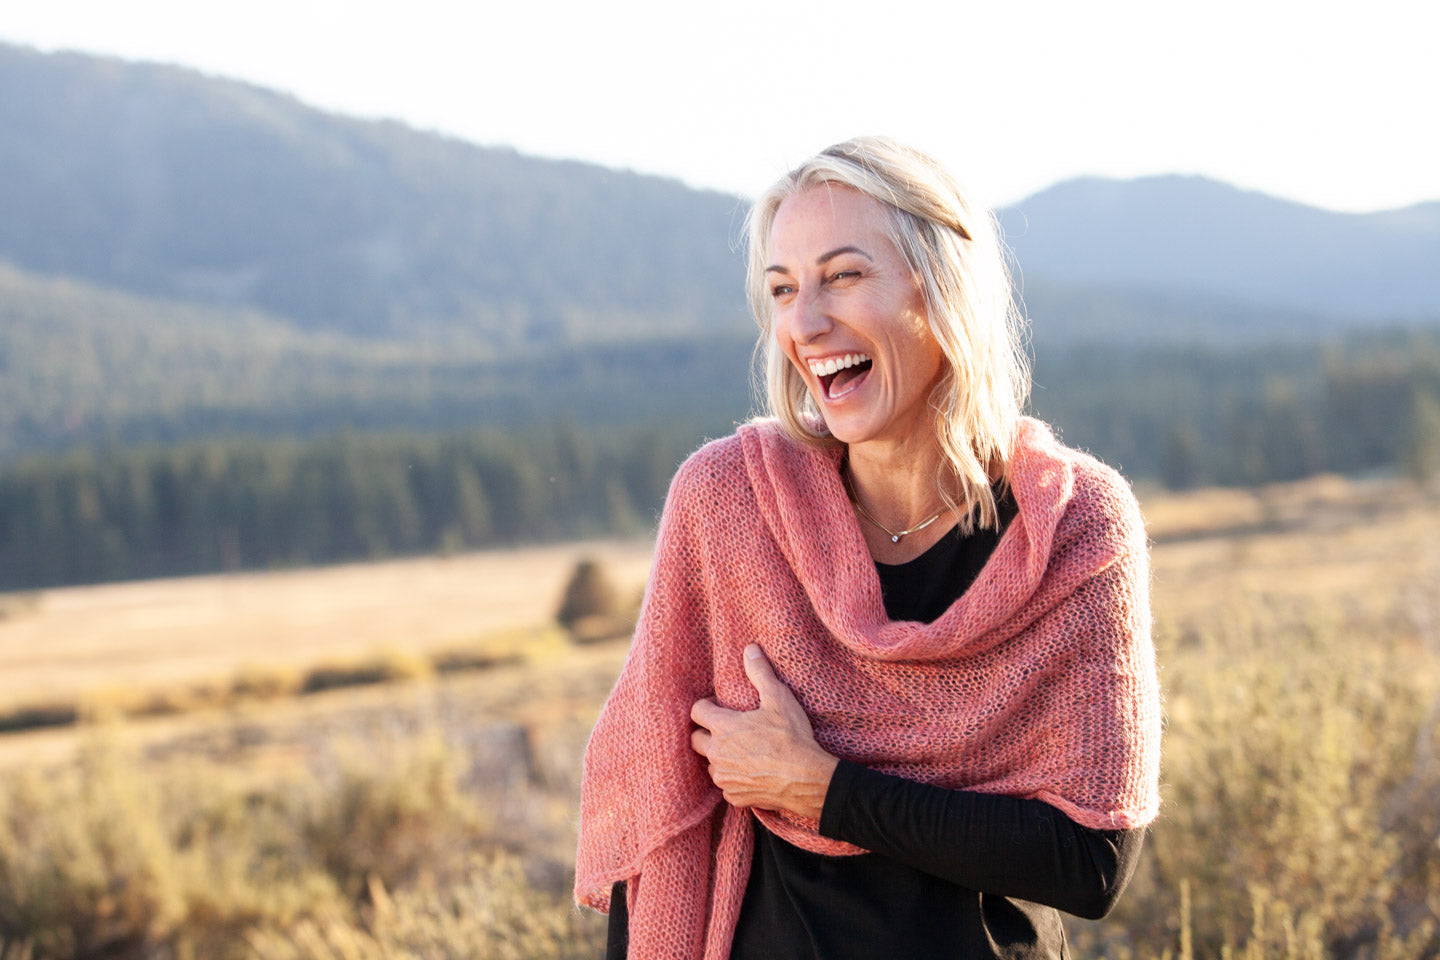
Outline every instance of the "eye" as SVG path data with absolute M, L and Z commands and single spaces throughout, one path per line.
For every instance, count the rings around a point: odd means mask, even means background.
M 793 294 L 795 290 L 793 284 L 782 283 L 772 285 L 771 292 L 773 298 L 777 298 L 788 295 Z
M 858 278 L 860 275 L 860 270 L 845 270 L 838 271 L 829 277 L 829 281 L 833 282 Z

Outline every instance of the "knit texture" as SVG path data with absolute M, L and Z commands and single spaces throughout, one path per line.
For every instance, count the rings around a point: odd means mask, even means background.
M 934 623 L 888 622 L 875 569 L 838 473 L 840 451 L 800 446 L 771 421 L 750 424 L 694 453 L 675 476 L 665 508 L 640 624 L 619 679 L 597 722 L 584 758 L 576 901 L 606 912 L 612 883 L 627 879 L 631 958 L 726 958 L 743 896 L 753 844 L 752 812 L 729 807 L 691 747 L 689 709 L 701 697 L 741 711 L 760 705 L 743 669 L 742 650 L 756 641 L 807 712 L 820 746 L 837 756 L 918 782 L 1044 800 L 1086 827 L 1122 830 L 1147 824 L 1158 811 L 1160 705 L 1150 628 L 1146 539 L 1137 504 L 1122 477 L 1092 458 L 1061 446 L 1041 422 L 1025 419 L 1017 433 L 1010 483 L 1019 510 L 973 585 Z M 841 856 L 864 851 L 818 835 L 816 822 L 785 812 L 753 811 L 773 833 L 806 850 Z

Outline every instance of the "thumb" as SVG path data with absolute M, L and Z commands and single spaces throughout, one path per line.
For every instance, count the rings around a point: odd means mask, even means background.
M 767 706 L 773 705 L 789 696 L 789 689 L 780 681 L 758 644 L 749 644 L 744 651 L 743 662 L 746 675 L 759 694 L 762 705 Z

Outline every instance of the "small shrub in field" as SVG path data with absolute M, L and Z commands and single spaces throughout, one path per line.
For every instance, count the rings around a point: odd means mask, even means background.
M 556 620 L 569 632 L 572 641 L 588 643 L 628 636 L 633 633 L 638 608 L 622 611 L 618 594 L 601 569 L 593 560 L 582 560 L 577 565 L 570 581 L 563 594 Z
M 35 611 L 40 605 L 41 595 L 38 591 L 22 592 L 0 593 L 0 621 L 12 618 L 17 618 Z M 0 960 L 9 960 L 9 959 L 0 948 Z
M 597 617 L 615 617 L 618 612 L 617 592 L 598 563 L 590 559 L 582 559 L 577 565 L 563 592 L 556 618 L 561 625 L 571 629 L 581 619 Z

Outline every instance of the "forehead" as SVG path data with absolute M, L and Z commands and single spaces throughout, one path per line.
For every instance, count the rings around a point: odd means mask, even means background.
M 890 223 L 887 209 L 878 201 L 850 187 L 838 184 L 821 184 L 800 191 L 786 198 L 777 210 L 770 232 L 770 249 L 773 257 L 822 253 L 839 246 L 883 243 L 890 246 Z

